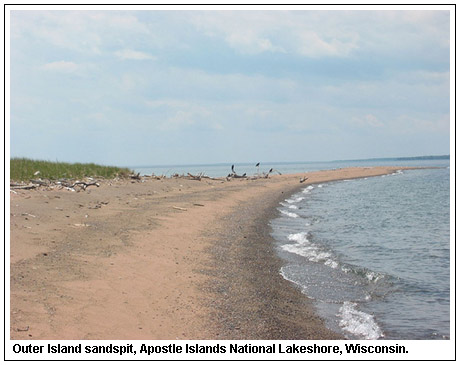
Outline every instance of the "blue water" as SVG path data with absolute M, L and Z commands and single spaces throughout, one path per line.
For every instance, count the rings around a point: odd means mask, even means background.
M 280 272 L 285 279 L 294 283 L 307 296 L 313 299 L 319 314 L 324 317 L 327 326 L 350 339 L 450 339 L 450 159 L 393 159 L 292 163 L 263 163 L 257 168 L 254 163 L 235 164 L 236 173 L 250 175 L 274 169 L 274 173 L 296 173 L 356 166 L 394 166 L 439 167 L 435 169 L 407 170 L 381 177 L 308 185 L 300 192 L 282 202 L 279 208 L 279 217 L 270 222 L 278 253 L 286 261 Z M 132 167 L 136 172 L 147 175 L 197 174 L 201 173 L 213 177 L 227 176 L 232 170 L 230 164 Z
M 438 169 L 408 170 L 385 176 L 311 185 L 281 203 L 279 217 L 270 222 L 279 253 L 286 263 L 280 272 L 285 279 L 295 283 L 303 293 L 312 299 L 329 327 L 350 339 L 450 339 L 450 176 L 449 161 L 432 161 L 428 165 L 442 167 Z M 426 161 L 413 162 L 424 167 Z

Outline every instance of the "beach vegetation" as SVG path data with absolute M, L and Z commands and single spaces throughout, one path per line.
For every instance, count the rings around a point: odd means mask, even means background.
M 41 160 L 36 160 L 25 158 L 10 158 L 10 180 L 17 181 L 27 181 L 33 179 L 48 179 L 52 180 L 63 179 L 81 179 L 87 177 L 109 178 L 120 177 L 127 177 L 134 172 L 127 168 L 111 166 L 107 166 L 90 163 L 76 163 L 56 162 Z

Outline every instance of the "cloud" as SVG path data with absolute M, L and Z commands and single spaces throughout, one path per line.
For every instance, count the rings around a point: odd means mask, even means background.
M 255 54 L 265 52 L 285 52 L 284 48 L 277 46 L 275 46 L 269 38 L 261 36 L 254 34 L 248 34 L 242 30 L 238 32 L 234 32 L 230 34 L 226 37 L 226 40 L 231 47 L 237 49 L 241 52 L 247 54 Z
M 132 38 L 139 39 L 146 37 L 155 38 L 149 32 L 147 25 L 140 21 L 133 12 L 103 11 L 13 11 L 11 18 L 11 35 L 13 40 L 24 38 L 29 39 L 66 50 L 70 50 L 84 54 L 100 55 L 116 46 L 132 44 Z
M 337 28 L 324 26 L 317 18 L 317 12 L 269 12 L 265 11 L 243 12 L 220 11 L 214 13 L 211 17 L 204 13 L 196 13 L 187 18 L 197 29 L 210 37 L 223 38 L 228 45 L 240 53 L 253 54 L 268 52 L 295 54 L 310 58 L 315 58 L 327 56 L 340 57 L 348 56 L 352 51 L 358 47 L 359 33 L 353 29 L 343 32 L 333 31 Z
M 318 33 L 311 31 L 303 31 L 298 34 L 298 45 L 297 50 L 301 55 L 312 58 L 316 58 L 328 56 L 343 57 L 348 56 L 353 50 L 358 48 L 357 44 L 354 40 L 342 41 L 335 38 L 329 41 L 322 39 Z
M 352 124 L 359 127 L 364 127 L 379 128 L 384 126 L 384 125 L 375 115 L 371 114 L 366 114 L 366 115 L 358 117 L 353 117 L 352 120 Z
M 119 58 L 123 60 L 156 60 L 156 57 L 144 52 L 132 50 L 130 49 L 124 49 L 115 52 L 115 55 Z
M 54 61 L 56 62 L 51 62 L 43 65 L 42 68 L 49 71 L 53 71 L 65 73 L 71 73 L 75 72 L 79 69 L 79 65 L 73 62 L 65 61 Z

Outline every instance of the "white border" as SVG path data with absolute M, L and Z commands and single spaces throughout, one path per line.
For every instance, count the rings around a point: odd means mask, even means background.
M 18 360 L 70 360 L 181 360 L 323 360 L 453 360 L 455 351 L 455 334 L 456 326 L 454 314 L 455 310 L 455 264 L 453 254 L 451 260 L 451 339 L 444 341 L 16 341 L 6 340 L 5 356 L 7 360 L 11 359 Z M 9 93 L 10 83 L 10 12 L 16 10 L 118 10 L 122 11 L 133 10 L 276 10 L 434 10 L 449 10 L 451 17 L 451 53 L 450 57 L 451 65 L 451 133 L 450 137 L 451 167 L 451 249 L 455 243 L 455 166 L 455 139 L 456 135 L 455 120 L 455 85 L 453 81 L 456 80 L 454 46 L 456 42 L 454 5 L 393 5 L 390 1 L 388 5 L 365 5 L 361 4 L 336 6 L 331 9 L 331 5 L 296 5 L 292 6 L 280 5 L 249 6 L 239 5 L 203 5 L 199 6 L 155 5 L 126 6 L 118 5 L 100 5 L 96 6 L 80 5 L 20 5 L 8 6 L 5 16 L 5 83 L 7 91 L 5 97 L 5 111 L 6 115 L 5 126 L 5 190 L 9 194 L 5 202 L 5 225 L 9 227 L 10 203 L 9 192 L 6 190 L 9 183 L 10 131 L 9 119 L 10 111 L 10 97 Z M 410 354 L 386 355 L 373 355 L 369 354 L 357 355 L 337 355 L 323 354 L 319 355 L 259 354 L 237 354 L 231 355 L 227 353 L 222 355 L 204 354 L 195 355 L 187 354 L 164 354 L 152 356 L 142 356 L 138 354 L 134 356 L 107 355 L 97 356 L 85 355 L 51 355 L 46 353 L 42 354 L 17 354 L 12 351 L 15 344 L 26 346 L 30 344 L 37 346 L 58 345 L 79 345 L 85 346 L 104 345 L 122 345 L 133 344 L 136 349 L 140 348 L 142 344 L 157 346 L 175 344 L 182 346 L 196 344 L 205 345 L 211 345 L 220 344 L 227 347 L 232 343 L 259 345 L 269 345 L 273 344 L 286 346 L 290 344 L 307 345 L 333 346 L 338 345 L 344 350 L 345 344 L 356 343 L 368 346 L 379 346 L 396 344 L 406 346 Z M 5 290 L 8 295 L 5 301 L 5 335 L 9 337 L 10 320 L 8 315 L 10 310 L 9 299 L 10 290 L 9 283 L 9 259 L 6 265 L 8 276 L 6 281 Z M 4 260 L 10 256 L 9 244 L 5 244 L 5 255 Z M 7 243 L 10 238 L 9 229 L 5 233 Z

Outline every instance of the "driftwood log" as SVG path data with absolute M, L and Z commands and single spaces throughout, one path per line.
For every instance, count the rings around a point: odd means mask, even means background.
M 37 185 L 24 185 L 14 184 L 10 184 L 10 188 L 14 189 L 15 190 L 27 190 L 34 189 L 38 187 Z
M 246 173 L 242 174 L 244 175 L 239 175 L 235 173 L 231 173 L 233 174 L 230 174 L 226 177 L 229 178 L 246 178 Z
M 202 177 L 203 177 L 204 173 L 200 173 L 199 175 L 194 175 L 190 173 L 187 173 L 189 179 L 194 180 L 196 180 L 201 181 Z

